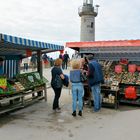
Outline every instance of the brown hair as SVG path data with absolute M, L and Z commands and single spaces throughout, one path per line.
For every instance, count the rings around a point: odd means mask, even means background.
M 73 70 L 74 69 L 80 69 L 80 61 L 78 60 L 72 60 L 71 65 Z
M 62 59 L 58 58 L 57 58 L 54 63 L 55 66 L 61 66 L 62 64 Z

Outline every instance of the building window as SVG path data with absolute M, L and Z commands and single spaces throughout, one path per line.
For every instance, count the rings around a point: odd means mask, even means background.
M 91 22 L 91 28 L 93 28 L 93 22 Z

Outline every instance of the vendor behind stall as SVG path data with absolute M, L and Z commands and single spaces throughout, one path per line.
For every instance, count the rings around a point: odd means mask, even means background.
M 3 66 L 3 62 L 4 60 L 1 56 L 0 58 L 0 75 L 3 75 L 4 73 Z

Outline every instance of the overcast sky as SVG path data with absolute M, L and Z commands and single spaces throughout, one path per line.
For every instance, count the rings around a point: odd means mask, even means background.
M 30 39 L 47 42 L 53 42 L 57 44 L 65 44 L 65 42 L 76 41 L 80 41 L 80 18 L 78 15 L 78 9 L 82 4 L 84 0 L 0 0 L 0 33 L 3 33 L 11 35 Z M 95 36 L 96 40 L 117 40 L 136 39 L 140 39 L 140 14 L 139 16 L 140 8 L 140 0 L 93 0 L 93 5 L 100 4 L 98 15 L 96 18 L 96 27 L 95 25 L 96 31 Z

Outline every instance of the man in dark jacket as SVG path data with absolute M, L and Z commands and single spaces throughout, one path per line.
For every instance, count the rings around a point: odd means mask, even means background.
M 101 65 L 95 60 L 94 61 L 94 56 L 92 55 L 88 55 L 89 66 L 88 75 L 88 83 L 91 88 L 92 92 L 92 95 L 94 99 L 94 112 L 98 112 L 101 108 L 101 83 L 105 82 L 104 81 L 102 69 Z
M 67 69 L 67 67 L 69 59 L 70 59 L 68 53 L 67 55 L 67 51 L 65 51 L 65 53 L 63 57 L 63 61 L 64 69 Z

